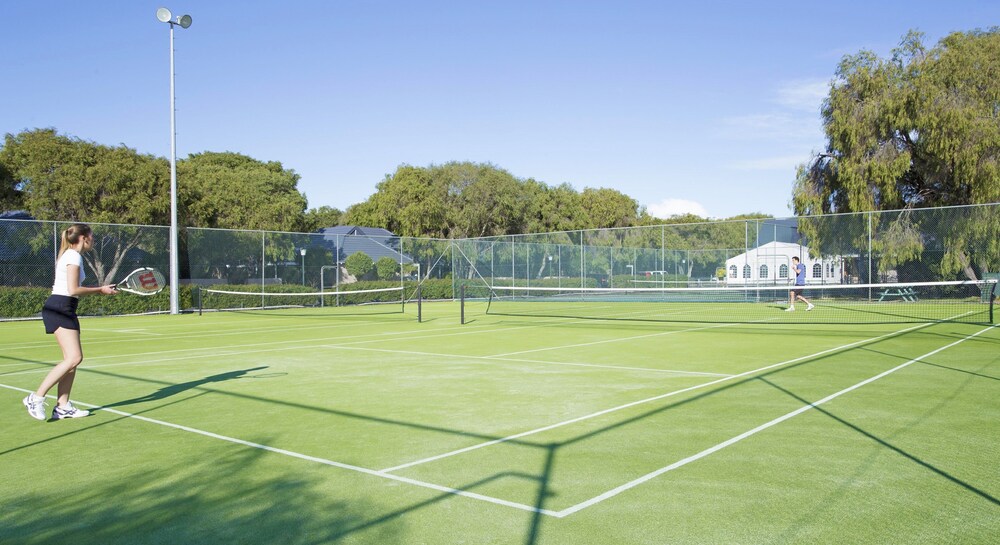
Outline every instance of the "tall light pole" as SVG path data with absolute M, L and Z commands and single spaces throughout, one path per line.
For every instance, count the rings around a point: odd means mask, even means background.
M 170 124 L 171 146 L 170 169 L 171 176 L 170 191 L 171 219 L 169 237 L 170 269 L 169 273 L 170 295 L 170 314 L 179 314 L 179 259 L 177 213 L 176 149 L 175 112 L 174 57 L 174 25 L 179 25 L 185 29 L 191 26 L 192 18 L 188 15 L 184 15 L 174 18 L 169 9 L 161 7 L 156 11 L 157 20 L 168 24 L 170 28 L 169 36 L 170 52 Z

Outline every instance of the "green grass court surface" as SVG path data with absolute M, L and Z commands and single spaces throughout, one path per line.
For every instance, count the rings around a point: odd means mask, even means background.
M 412 304 L 402 313 L 329 308 L 83 319 L 84 362 L 78 372 L 72 398 L 94 415 L 81 419 L 42 423 L 29 417 L 20 401 L 61 357 L 57 345 L 38 321 L 0 323 L 0 401 L 5 408 L 0 443 L 0 544 L 279 543 L 283 544 L 570 544 L 996 543 L 1000 525 L 1000 328 L 985 324 L 938 323 L 838 324 L 800 313 L 801 323 L 684 323 L 543 316 L 529 317 L 469 312 L 461 326 L 457 302 L 424 303 L 421 323 Z

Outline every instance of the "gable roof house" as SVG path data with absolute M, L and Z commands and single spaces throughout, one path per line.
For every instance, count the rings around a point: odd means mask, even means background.
M 384 257 L 388 257 L 397 263 L 412 264 L 414 259 L 400 252 L 400 238 L 388 230 L 379 228 L 356 226 L 337 226 L 320 229 L 317 232 L 323 235 L 322 243 L 332 251 L 338 264 L 342 264 L 351 255 L 358 252 L 364 252 L 375 262 Z

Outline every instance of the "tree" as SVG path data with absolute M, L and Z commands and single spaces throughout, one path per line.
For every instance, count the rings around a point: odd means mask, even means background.
M 580 196 L 581 205 L 588 219 L 586 224 L 590 228 L 602 228 L 625 227 L 637 225 L 640 217 L 638 204 L 635 200 L 616 190 L 605 188 L 595 189 L 586 187 Z
M 313 232 L 325 228 L 341 225 L 341 221 L 345 213 L 339 209 L 326 206 L 307 210 L 304 221 L 306 231 Z
M 887 61 L 866 50 L 842 59 L 821 112 L 828 141 L 827 149 L 799 168 L 792 201 L 798 215 L 815 215 L 840 212 L 906 209 L 1000 202 L 1000 26 L 986 31 L 958 32 L 948 35 L 929 51 L 921 42 L 922 34 L 910 31 Z M 907 214 L 893 215 L 895 223 L 877 231 L 873 245 L 881 256 L 882 269 L 917 258 L 923 250 L 928 225 L 917 223 Z M 973 278 L 977 267 L 983 273 L 998 256 L 966 245 L 951 245 L 941 273 L 960 269 Z M 995 225 L 963 225 L 954 222 L 936 226 L 954 234 L 938 231 L 938 237 L 962 239 L 961 231 L 993 236 L 999 231 Z M 817 246 L 838 235 L 834 231 L 821 232 L 816 226 L 822 222 L 805 221 L 800 225 Z M 863 240 L 856 240 L 856 246 L 863 247 Z
M 446 186 L 433 178 L 431 170 L 402 164 L 393 175 L 388 175 L 377 186 L 376 192 L 366 201 L 349 207 L 345 214 L 344 222 L 348 224 L 385 228 L 400 236 L 426 236 L 446 238 L 448 234 L 448 227 L 446 219 Z
M 528 232 L 538 233 L 575 230 L 589 227 L 587 215 L 583 207 L 579 193 L 567 183 L 551 187 L 529 178 L 526 183 L 528 189 L 535 197 L 537 203 L 534 216 L 528 226 Z
M 469 177 L 449 186 L 449 194 L 453 196 L 450 208 L 450 223 L 453 227 L 451 236 L 464 238 L 519 233 L 525 232 L 534 203 L 524 183 L 518 180 L 507 171 L 491 165 L 479 165 Z
M 263 162 L 238 153 L 226 152 L 206 152 L 191 155 L 178 163 L 178 198 L 184 202 L 182 225 L 216 228 L 287 231 L 301 231 L 306 226 L 304 213 L 307 203 L 305 196 L 296 189 L 300 177 L 294 171 L 284 169 L 280 161 Z

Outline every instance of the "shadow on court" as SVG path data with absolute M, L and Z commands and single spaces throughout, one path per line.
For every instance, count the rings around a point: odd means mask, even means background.
M 812 409 L 830 418 L 840 424 L 886 448 L 912 462 L 955 484 L 995 505 L 1000 506 L 1000 500 L 986 491 L 967 482 L 919 457 L 860 427 L 820 406 L 813 406 Z M 760 379 L 773 388 L 806 405 L 813 403 L 799 395 L 764 378 Z M 932 408 L 927 412 L 933 412 L 937 408 Z
M 261 366 L 252 368 L 227 372 L 210 376 L 200 379 L 183 383 L 171 384 L 144 396 L 107 404 L 93 409 L 97 411 L 101 409 L 119 407 L 139 403 L 161 400 L 177 394 L 211 384 L 218 383 L 243 378 L 248 378 L 248 373 L 265 369 L 267 369 L 267 366 Z
M 214 543 L 317 545 L 338 542 L 338 537 L 364 526 L 369 543 L 404 544 L 403 525 L 383 524 L 373 527 L 364 523 L 378 507 L 356 498 L 348 500 L 325 491 L 304 474 L 276 472 L 264 450 L 222 448 L 207 451 L 202 458 L 180 455 L 160 456 L 151 451 L 130 453 L 139 458 L 120 464 L 116 477 L 98 486 L 71 480 L 56 487 L 23 487 L 14 503 L 8 503 L 0 515 L 0 535 L 5 543 L 34 544 L 73 543 L 80 545 L 123 543 Z M 53 472 L 65 471 L 56 461 Z

